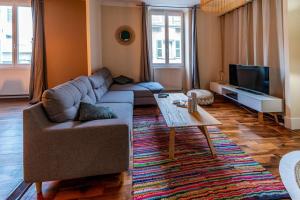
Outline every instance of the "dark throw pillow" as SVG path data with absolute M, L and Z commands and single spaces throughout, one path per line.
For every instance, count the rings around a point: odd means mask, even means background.
M 110 107 L 106 107 L 98 106 L 88 103 L 82 102 L 80 103 L 79 116 L 79 121 L 83 121 L 81 122 L 94 120 L 101 119 L 108 119 L 117 118 L 116 113 L 115 115 Z
M 120 76 L 119 76 L 115 78 L 113 78 L 114 82 L 117 84 L 121 84 L 122 85 L 126 84 L 133 83 L 133 79 L 130 78 L 122 75 Z

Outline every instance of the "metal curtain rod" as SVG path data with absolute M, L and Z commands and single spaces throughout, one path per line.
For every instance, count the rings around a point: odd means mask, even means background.
M 182 9 L 186 8 L 190 8 L 190 9 L 195 7 L 189 7 L 175 6 L 161 6 L 147 5 L 143 5 L 139 4 L 136 6 L 143 7 L 152 7 L 156 8 L 154 7 L 159 8 L 182 8 Z M 198 4 L 196 7 L 196 8 L 200 8 Z

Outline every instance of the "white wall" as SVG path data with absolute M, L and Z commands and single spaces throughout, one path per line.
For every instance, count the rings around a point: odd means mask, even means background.
M 99 68 L 103 67 L 102 66 L 102 28 L 101 26 L 102 22 L 101 17 L 102 19 L 101 10 L 101 5 L 99 0 L 86 0 L 86 6 L 87 38 L 87 47 L 88 69 L 88 73 L 90 74 Z
M 285 29 L 286 55 L 288 55 L 286 66 L 285 86 L 286 98 L 286 108 L 285 127 L 292 129 L 300 129 L 300 94 L 299 90 L 300 82 L 300 28 L 299 24 L 300 18 L 300 0 L 289 0 L 284 2 L 288 5 L 286 16 L 285 14 L 286 20 Z

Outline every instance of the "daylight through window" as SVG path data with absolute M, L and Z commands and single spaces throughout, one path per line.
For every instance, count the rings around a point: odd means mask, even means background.
M 31 61 L 32 47 L 32 39 L 33 33 L 31 7 L 22 5 L 1 5 L 0 8 L 0 66 L 6 65 L 9 66 L 26 65 L 30 65 Z
M 178 11 L 165 11 L 153 10 L 151 13 L 151 32 L 152 58 L 152 62 L 153 66 L 183 66 L 183 13 Z

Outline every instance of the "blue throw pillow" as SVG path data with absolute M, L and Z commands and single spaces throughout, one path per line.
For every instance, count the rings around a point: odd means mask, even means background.
M 89 103 L 82 102 L 80 103 L 79 114 L 79 121 L 85 122 L 86 121 L 96 120 L 101 119 L 110 119 L 117 118 L 116 114 L 114 113 L 110 107 L 97 106 Z

